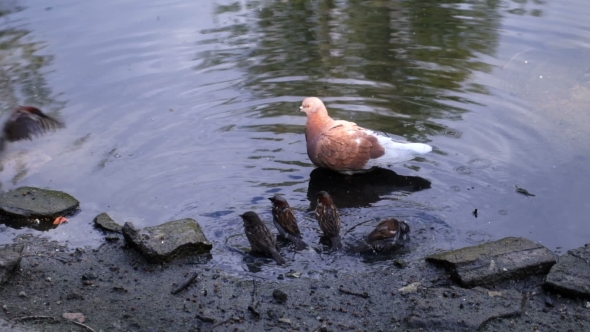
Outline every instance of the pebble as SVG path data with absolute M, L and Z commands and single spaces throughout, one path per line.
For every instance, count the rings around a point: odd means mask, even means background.
M 286 293 L 279 289 L 275 289 L 272 294 L 273 298 L 279 302 L 281 303 L 285 303 L 287 301 L 288 297 L 288 296 Z
M 98 278 L 98 276 L 96 274 L 92 272 L 87 272 L 89 273 L 84 273 L 82 276 L 82 280 L 93 280 Z
M 65 313 L 61 316 L 64 318 L 68 320 L 75 321 L 82 323 L 85 321 L 85 316 L 81 313 Z
M 278 321 L 283 323 L 290 324 L 291 324 L 291 320 L 287 318 L 279 318 Z
M 420 282 L 415 282 L 399 289 L 397 290 L 402 294 L 407 294 L 417 292 L 418 288 L 421 284 Z

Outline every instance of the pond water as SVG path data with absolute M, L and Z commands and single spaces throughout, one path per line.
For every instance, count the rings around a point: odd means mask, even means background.
M 590 150 L 590 9 L 585 0 L 443 1 L 166 1 L 124 0 L 82 1 L 60 0 L 43 1 L 11 0 L 0 4 L 0 60 L 1 110 L 6 113 L 18 104 L 34 104 L 67 122 L 67 129 L 31 142 L 13 143 L 3 157 L 2 190 L 28 185 L 66 191 L 81 201 L 81 212 L 67 223 L 43 233 L 27 228 L 16 229 L 0 224 L 0 244 L 22 233 L 42 234 L 71 245 L 96 247 L 104 240 L 101 232 L 92 228 L 92 218 L 105 211 L 120 223 L 130 221 L 140 228 L 186 217 L 197 219 L 214 245 L 212 262 L 230 271 L 283 273 L 289 269 L 310 271 L 377 268 L 398 256 L 411 260 L 435 249 L 451 249 L 508 236 L 524 236 L 561 252 L 590 242 L 587 163 Z M 270 222 L 270 195 L 283 193 L 297 213 L 306 240 L 317 248 L 318 228 L 311 211 L 317 190 L 331 191 L 341 209 L 345 242 L 352 243 L 371 230 L 380 218 L 394 216 L 409 222 L 414 236 L 409 246 L 388 258 L 282 251 L 291 262 L 285 268 L 244 257 L 231 248 L 248 248 L 239 214 L 252 209 Z M 332 117 L 434 146 L 434 151 L 426 156 L 371 175 L 345 177 L 314 169 L 306 154 L 304 134 L 305 114 L 297 111 L 304 96 L 322 97 Z M 514 191 L 517 185 L 536 195 L 528 197 Z

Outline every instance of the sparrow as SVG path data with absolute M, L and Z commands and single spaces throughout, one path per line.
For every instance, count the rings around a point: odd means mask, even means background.
M 394 218 L 390 218 L 379 222 L 375 228 L 367 237 L 366 241 L 373 251 L 380 252 L 389 250 L 400 244 L 400 241 L 405 239 L 410 231 L 410 227 L 406 222 L 398 220 Z
M 54 131 L 65 126 L 63 123 L 43 113 L 42 111 L 35 107 L 29 106 L 19 106 L 10 116 L 4 124 L 2 135 L 0 138 L 0 151 L 4 150 L 7 142 L 12 142 L 26 139 L 31 140 L 35 136 L 39 136 L 49 131 Z
M 272 208 L 273 222 L 279 233 L 283 237 L 294 243 L 298 251 L 307 248 L 307 245 L 302 239 L 301 233 L 298 226 L 296 218 L 287 201 L 284 197 L 277 194 L 268 199 L 272 202 L 273 207 Z
M 417 156 L 430 152 L 433 147 L 422 143 L 413 143 L 396 140 L 368 129 L 363 128 L 352 122 L 332 119 L 328 114 L 326 107 L 320 99 L 315 97 L 308 97 L 303 100 L 300 111 L 305 112 L 307 116 L 305 131 L 308 157 L 317 167 L 330 169 L 346 175 L 370 171 L 377 167 L 388 167 L 392 164 L 410 160 Z
M 271 257 L 280 265 L 286 263 L 285 259 L 279 254 L 275 237 L 272 234 L 265 224 L 260 219 L 256 213 L 252 211 L 249 211 L 240 216 L 243 220 L 245 229 L 245 233 L 253 251 L 265 254 L 267 256 Z
M 330 238 L 333 250 L 340 250 L 342 246 L 340 235 L 340 225 L 341 223 L 338 211 L 329 193 L 325 191 L 321 191 L 317 193 L 317 205 L 315 210 L 317 219 L 320 227 L 326 237 Z

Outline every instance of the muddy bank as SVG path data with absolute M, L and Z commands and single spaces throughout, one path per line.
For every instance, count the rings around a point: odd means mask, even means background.
M 459 288 L 450 273 L 421 259 L 391 266 L 379 272 L 342 274 L 337 271 L 328 271 L 312 277 L 303 272 L 299 278 L 262 279 L 254 275 L 235 276 L 216 269 L 205 255 L 179 259 L 171 262 L 156 264 L 150 263 L 134 249 L 126 245 L 122 235 L 118 240 L 106 242 L 96 250 L 73 249 L 45 239 L 28 236 L 16 238 L 14 242 L 26 244 L 20 265 L 0 289 L 2 328 L 8 330 L 18 327 L 31 331 L 218 331 L 387 331 L 395 330 L 424 331 L 438 330 L 469 331 L 529 331 L 533 330 L 582 331 L 590 328 L 590 304 L 584 299 L 562 297 L 543 288 L 544 275 L 529 276 L 515 281 L 504 281 L 489 287 Z M 199 275 L 188 287 L 174 295 L 172 291 L 194 272 Z M 64 313 L 82 313 L 84 321 L 78 325 L 63 318 Z

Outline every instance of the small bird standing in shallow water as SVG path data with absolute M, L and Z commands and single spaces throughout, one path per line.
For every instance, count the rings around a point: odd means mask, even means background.
M 330 238 L 333 250 L 340 250 L 342 246 L 340 235 L 340 227 L 341 223 L 338 211 L 330 194 L 325 191 L 321 191 L 317 193 L 317 205 L 315 210 L 317 219 L 320 227 L 326 237 Z
M 6 146 L 6 142 L 12 142 L 27 139 L 32 140 L 33 136 L 38 136 L 49 131 L 54 131 L 65 126 L 63 123 L 45 114 L 37 108 L 29 106 L 19 106 L 10 116 L 3 126 L 2 136 L 0 138 L 0 151 L 4 150 Z
M 302 239 L 296 218 L 287 201 L 284 197 L 277 194 L 268 199 L 272 202 L 273 208 L 272 207 L 273 222 L 281 236 L 289 240 L 295 244 L 298 251 L 307 248 L 307 244 Z
M 278 252 L 276 240 L 270 231 L 255 212 L 249 211 L 240 216 L 243 220 L 245 229 L 245 233 L 253 251 L 265 254 L 267 256 L 271 257 L 280 265 L 286 263 L 285 259 Z
M 341 120 L 333 120 L 328 114 L 326 107 L 320 99 L 315 97 L 305 98 L 299 110 L 306 113 L 307 117 L 305 132 L 308 155 L 313 164 L 321 168 L 327 168 L 345 174 L 350 174 L 366 172 L 376 167 L 387 167 L 394 163 L 411 160 L 416 156 L 430 152 L 433 148 L 426 144 L 397 141 L 389 137 L 378 134 L 373 131 L 361 127 L 352 122 Z
M 398 220 L 394 218 L 390 218 L 380 222 L 372 232 L 367 236 L 367 243 L 371 248 L 373 250 L 378 252 L 383 251 L 387 251 L 393 248 L 399 244 L 400 240 L 403 240 L 410 231 L 410 227 L 406 222 Z

